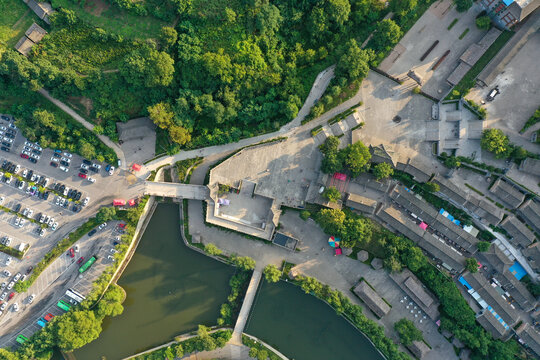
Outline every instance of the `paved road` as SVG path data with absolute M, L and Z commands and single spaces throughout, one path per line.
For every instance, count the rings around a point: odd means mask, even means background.
M 245 326 L 251 310 L 254 299 L 256 295 L 257 291 L 262 275 L 261 268 L 265 266 L 259 263 L 258 262 L 256 270 L 254 270 L 243 301 L 241 309 L 236 322 L 230 343 L 237 345 L 242 345 L 242 340 L 241 336 L 244 331 Z
M 89 122 L 82 117 L 78 114 L 71 108 L 67 105 L 59 100 L 54 98 L 50 95 L 48 91 L 43 88 L 38 91 L 38 92 L 69 115 L 78 122 L 84 126 L 87 130 L 93 131 L 94 125 Z M 124 153 L 120 147 L 106 136 L 96 134 L 97 137 L 106 145 L 114 150 L 118 158 L 121 162 L 120 168 L 127 169 L 127 165 Z
M 172 197 L 188 199 L 192 199 L 205 200 L 209 198 L 209 190 L 206 186 L 200 185 L 195 185 L 175 183 L 155 182 L 148 182 L 148 180 L 145 184 L 144 195 L 150 195 L 168 197 Z

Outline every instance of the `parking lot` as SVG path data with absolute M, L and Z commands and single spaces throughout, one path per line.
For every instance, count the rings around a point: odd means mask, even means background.
M 111 222 L 102 230 L 91 236 L 86 235 L 77 243 L 78 249 L 72 258 L 69 251 L 57 259 L 47 268 L 33 285 L 24 293 L 16 295 L 11 302 L 17 302 L 20 308 L 19 312 L 7 311 L 0 320 L 0 325 L 5 329 L 16 324 L 14 320 L 20 313 L 23 317 L 24 321 L 28 323 L 26 327 L 19 329 L 4 336 L 0 337 L 0 347 L 16 345 L 16 337 L 21 334 L 28 338 L 42 327 L 36 322 L 50 313 L 55 317 L 65 312 L 57 306 L 57 302 L 61 300 L 70 305 L 74 305 L 75 301 L 66 295 L 66 290 L 71 289 L 85 296 L 91 289 L 92 283 L 102 272 L 106 266 L 110 265 L 113 261 L 110 257 L 114 257 L 114 250 L 117 237 L 122 235 L 122 229 L 118 226 L 119 222 Z M 93 256 L 97 258 L 96 262 L 86 271 L 81 274 L 78 269 Z M 37 295 L 31 305 L 28 301 L 32 294 Z M 46 292 L 49 287 L 52 291 Z
M 70 284 L 83 284 L 88 278 L 88 288 L 79 289 L 87 292 L 92 282 L 110 261 L 102 248 L 112 235 L 112 226 L 91 237 L 85 236 L 77 242 L 81 253 L 74 257 L 62 256 L 55 260 L 36 280 L 27 293 L 18 294 L 7 288 L 14 285 L 16 275 L 19 281 L 29 274 L 34 266 L 62 239 L 93 216 L 102 205 L 111 205 L 114 198 L 130 199 L 142 195 L 144 188 L 144 182 L 129 183 L 123 170 L 112 170 L 105 164 L 89 160 L 63 150 L 45 149 L 23 137 L 10 116 L 0 114 L 0 130 L 6 134 L 9 128 L 9 140 L 1 144 L 0 159 L 0 206 L 0 243 L 16 249 L 28 249 L 22 260 L 0 253 L 0 283 L 6 283 L 0 290 L 0 299 L 5 292 L 5 298 L 0 305 L 6 304 L 0 315 L 0 322 L 5 334 L 16 335 L 20 329 L 36 322 L 37 312 L 42 312 L 45 306 L 54 306 Z M 82 278 L 78 277 L 76 260 L 81 256 L 91 257 L 87 254 L 99 254 L 99 259 Z M 28 300 L 31 294 L 35 294 L 35 298 L 30 305 Z M 17 312 L 13 307 L 15 303 L 20 307 Z M 0 337 L 0 343 L 9 339 Z
M 483 10 L 480 5 L 476 4 L 465 13 L 458 13 L 450 0 L 442 0 L 434 3 L 422 16 L 400 41 L 389 56 L 382 62 L 379 68 L 393 76 L 401 79 L 406 78 L 409 70 L 413 70 L 423 81 L 422 90 L 432 96 L 439 98 L 448 92 L 451 86 L 445 80 L 455 68 L 461 55 L 472 44 L 480 40 L 486 31 L 477 29 L 475 22 L 475 16 Z M 435 47 L 423 61 L 419 60 L 423 55 L 436 41 L 437 43 Z M 448 51 L 447 55 L 438 67 L 434 71 L 432 68 Z M 458 38 L 467 30 L 466 34 L 462 39 Z M 450 30 L 447 28 L 457 20 Z M 417 85 L 410 79 L 411 86 Z

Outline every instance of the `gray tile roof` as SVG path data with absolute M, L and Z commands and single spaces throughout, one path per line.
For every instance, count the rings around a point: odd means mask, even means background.
M 345 204 L 347 206 L 365 213 L 373 214 L 377 205 L 377 201 L 360 195 L 354 194 L 349 193 L 346 200 Z
M 535 175 L 540 176 L 540 160 L 535 159 L 531 158 L 526 158 L 526 159 L 522 161 L 519 169 L 524 172 L 526 172 Z
M 482 310 L 477 316 L 476 319 L 484 329 L 485 329 L 496 339 L 500 339 L 505 337 L 511 332 L 508 330 L 495 318 L 493 314 L 486 310 Z
M 489 191 L 493 193 L 503 201 L 512 207 L 516 208 L 523 202 L 525 198 L 525 194 L 520 191 L 515 187 L 511 184 L 499 178 L 491 187 Z
M 391 309 L 389 305 L 364 281 L 362 281 L 352 290 L 368 307 L 372 311 L 380 318 L 387 314 Z
M 532 199 L 526 201 L 523 205 L 519 207 L 518 213 L 525 221 L 529 225 L 534 228 L 537 233 L 540 233 L 540 204 Z
M 516 333 L 525 343 L 533 352 L 540 356 L 540 335 L 529 323 L 525 323 L 517 329 Z
M 533 270 L 540 272 L 540 242 L 536 242 L 527 248 L 522 250 L 522 254 L 526 257 L 529 263 Z
M 479 198 L 471 194 L 468 200 L 464 205 L 466 209 L 472 212 L 480 218 L 484 222 L 495 225 L 501 221 L 504 216 L 504 211 L 498 207 L 494 204 L 485 199 Z
M 528 312 L 534 309 L 537 304 L 536 300 L 530 293 L 527 289 L 510 271 L 508 267 L 503 271 L 502 276 L 497 276 L 497 278 L 501 283 L 504 288 L 512 297 L 523 310 Z
M 519 245 L 525 247 L 531 244 L 536 238 L 533 232 L 528 229 L 525 225 L 514 216 L 508 216 L 505 220 L 500 223 L 500 226 L 508 232 L 512 237 L 511 241 L 515 246 Z

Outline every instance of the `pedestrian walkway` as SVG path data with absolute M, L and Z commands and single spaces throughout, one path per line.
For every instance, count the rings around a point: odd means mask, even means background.
M 147 195 L 178 198 L 189 199 L 205 200 L 209 198 L 209 189 L 205 186 L 199 185 L 183 184 L 177 183 L 155 182 L 147 181 L 145 184 L 144 194 Z
M 257 291 L 262 276 L 262 272 L 258 269 L 255 269 L 252 276 L 239 314 L 237 320 L 230 343 L 237 345 L 242 345 L 242 334 L 246 325 L 247 320 Z

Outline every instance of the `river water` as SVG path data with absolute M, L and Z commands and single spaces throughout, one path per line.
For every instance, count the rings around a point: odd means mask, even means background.
M 170 341 L 173 337 L 196 329 L 198 324 L 215 325 L 219 314 L 220 305 L 225 302 L 230 290 L 228 282 L 233 273 L 233 268 L 194 251 L 185 246 L 181 239 L 178 206 L 173 204 L 159 204 L 143 236 L 135 254 L 118 282 L 127 292 L 123 315 L 110 319 L 104 319 L 103 331 L 98 339 L 75 352 L 76 360 L 94 360 L 98 359 L 117 360 L 154 346 Z
M 258 338 L 272 346 L 291 359 L 300 360 L 322 360 L 335 359 L 344 360 L 348 359 L 377 360 L 384 359 L 367 338 L 343 318 L 336 315 L 335 311 L 323 302 L 310 295 L 306 294 L 297 286 L 282 281 L 275 284 L 263 283 L 255 300 L 253 309 L 249 319 L 246 332 Z
M 219 314 L 220 305 L 225 301 L 230 291 L 228 283 L 234 269 L 188 248 L 182 243 L 179 224 L 178 206 L 171 204 L 159 204 L 143 236 L 135 254 L 118 282 L 127 292 L 123 314 L 115 318 L 104 320 L 103 331 L 98 339 L 75 352 L 76 360 L 118 360 L 169 341 L 176 335 L 195 330 L 198 324 L 215 325 Z M 366 338 L 344 319 L 340 317 L 328 306 L 314 297 L 305 294 L 296 286 L 283 282 L 275 284 L 263 283 L 256 298 L 246 332 L 259 338 L 280 350 L 284 355 L 296 360 L 341 359 L 383 360 L 381 356 Z

